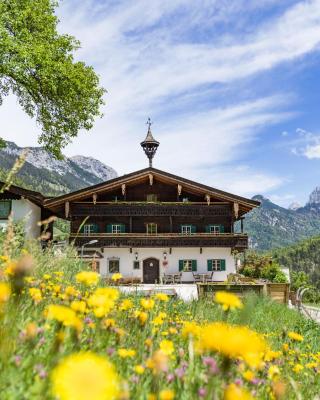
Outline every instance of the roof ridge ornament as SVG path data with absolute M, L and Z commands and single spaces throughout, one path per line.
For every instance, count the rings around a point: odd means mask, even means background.
M 152 134 L 151 129 L 152 122 L 150 118 L 150 116 L 145 124 L 148 126 L 148 129 L 146 137 L 144 141 L 140 143 L 140 144 L 143 149 L 149 160 L 149 166 L 151 169 L 152 165 L 153 158 L 160 144 L 159 142 L 155 140 Z

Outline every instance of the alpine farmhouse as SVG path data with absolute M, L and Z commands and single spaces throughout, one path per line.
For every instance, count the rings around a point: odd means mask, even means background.
M 229 273 L 236 272 L 235 252 L 243 252 L 248 246 L 248 237 L 243 231 L 243 220 L 246 213 L 258 206 L 259 202 L 235 195 L 153 168 L 152 161 L 159 144 L 152 136 L 150 122 L 146 138 L 141 144 L 149 160 L 149 167 L 102 183 L 61 196 L 44 200 L 44 207 L 54 215 L 71 221 L 71 231 L 70 240 L 79 250 L 79 255 L 93 263 L 94 269 L 98 270 L 103 276 L 110 277 L 115 273 L 120 272 L 124 278 L 146 283 L 159 283 L 166 274 L 179 274 L 182 282 L 193 282 L 195 274 L 212 274 L 213 281 L 224 281 Z M 240 220 L 241 233 L 234 233 L 234 224 Z

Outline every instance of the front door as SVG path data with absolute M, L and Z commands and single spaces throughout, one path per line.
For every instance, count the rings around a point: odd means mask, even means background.
M 155 283 L 159 283 L 159 260 L 154 258 L 148 258 L 143 261 L 143 283 L 150 283 L 154 284 Z

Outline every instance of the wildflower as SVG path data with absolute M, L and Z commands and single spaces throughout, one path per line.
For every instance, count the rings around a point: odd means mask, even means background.
M 163 353 L 167 355 L 171 355 L 174 351 L 174 346 L 172 341 L 168 340 L 162 340 L 160 343 L 160 349 Z
M 115 300 L 119 297 L 119 293 L 116 289 L 110 288 L 99 288 L 89 297 L 88 302 L 89 306 L 93 308 L 94 313 L 97 318 L 101 318 L 108 314 L 115 305 Z
M 198 337 L 200 334 L 201 329 L 199 325 L 194 322 L 187 322 L 189 321 L 185 322 L 182 331 L 182 336 L 185 337 L 193 336 L 194 337 Z
M 155 298 L 161 301 L 166 302 L 169 300 L 169 296 L 167 294 L 163 293 L 157 293 L 155 296 Z
M 280 370 L 279 370 L 278 366 L 274 365 L 271 365 L 268 371 L 268 378 L 272 380 L 280 374 Z
M 116 282 L 120 280 L 122 278 L 122 274 L 120 273 L 114 273 L 112 276 L 112 281 Z
M 65 293 L 66 295 L 71 297 L 72 295 L 73 297 L 77 296 L 78 292 L 75 288 L 71 286 L 67 286 L 65 289 Z
M 10 285 L 9 284 L 4 282 L 0 282 L 0 305 L 1 305 L 8 301 L 11 293 Z
M 102 321 L 104 327 L 107 328 L 114 327 L 115 325 L 115 320 L 110 318 L 106 318 L 108 319 L 104 319 L 103 322 Z
M 98 282 L 99 278 L 99 274 L 95 272 L 91 271 L 83 271 L 75 275 L 77 282 L 82 283 L 88 286 L 96 285 Z
M 153 299 L 141 299 L 140 303 L 143 308 L 147 310 L 149 310 L 153 308 L 155 303 Z
M 29 288 L 29 293 L 35 303 L 39 303 L 42 299 L 42 294 L 40 289 L 38 288 Z
M 234 294 L 223 291 L 218 291 L 215 295 L 215 302 L 222 305 L 223 310 L 227 311 L 239 308 L 239 309 L 243 307 L 243 305 L 241 301 L 238 296 L 234 295 Z
M 303 365 L 299 364 L 295 364 L 295 365 L 292 370 L 296 373 L 297 373 L 301 372 L 304 368 Z
M 158 326 L 163 324 L 166 317 L 167 316 L 166 313 L 162 312 L 160 312 L 154 319 L 152 322 L 153 325 Z
M 219 370 L 217 363 L 214 358 L 210 357 L 204 357 L 203 360 L 203 364 L 209 367 L 209 372 L 212 374 L 216 374 L 220 371 Z
M 122 358 L 131 358 L 135 356 L 136 355 L 136 351 L 132 349 L 129 349 L 122 348 L 118 349 L 118 355 Z
M 49 305 L 47 308 L 46 313 L 47 318 L 55 320 L 61 323 L 65 326 L 69 326 L 73 327 L 78 330 L 78 331 L 82 329 L 82 321 L 76 316 L 75 311 L 65 306 L 57 305 Z
M 210 350 L 222 353 L 224 356 L 235 359 L 242 359 L 251 367 L 255 368 L 260 366 L 262 362 L 263 356 L 267 350 L 267 345 L 262 336 L 246 327 L 229 325 L 221 322 L 215 322 L 205 326 L 202 330 L 199 341 L 201 350 Z
M 146 321 L 148 318 L 148 314 L 146 312 L 137 310 L 136 312 L 135 310 L 134 316 L 140 321 L 141 325 L 144 325 Z
M 121 311 L 126 311 L 132 308 L 133 306 L 133 304 L 131 300 L 130 299 L 127 299 L 123 300 L 119 307 Z
M 38 333 L 38 329 L 36 324 L 31 322 L 26 325 L 25 333 L 26 339 L 30 340 L 34 339 L 37 335 Z
M 173 400 L 175 396 L 175 394 L 173 390 L 165 389 L 163 390 L 161 390 L 159 394 L 159 399 L 162 400 Z
M 255 376 L 253 372 L 250 370 L 246 370 L 242 375 L 244 379 L 250 382 L 254 380 Z
M 295 332 L 289 332 L 288 335 L 289 338 L 295 341 L 299 341 L 299 342 L 303 341 L 304 337 L 303 339 L 303 336 Z
M 86 302 L 84 301 L 79 301 L 73 300 L 75 301 L 72 301 L 70 306 L 72 310 L 73 310 L 80 313 L 85 313 L 86 309 Z
M 144 373 L 145 369 L 142 365 L 136 365 L 134 368 L 135 373 L 139 374 L 137 375 L 142 375 Z
M 233 383 L 230 383 L 225 390 L 223 399 L 226 400 L 252 400 L 253 398 L 250 393 L 246 390 L 240 387 Z
M 54 397 L 55 396 L 61 400 L 88 400 L 117 399 L 119 396 L 119 380 L 111 363 L 106 359 L 93 353 L 87 352 L 70 355 L 64 359 L 54 370 L 51 377 Z

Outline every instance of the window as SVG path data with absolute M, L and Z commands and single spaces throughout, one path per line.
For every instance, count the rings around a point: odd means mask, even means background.
M 226 263 L 224 259 L 212 259 L 207 261 L 208 267 L 208 271 L 225 271 L 226 269 Z
M 115 224 L 113 225 L 112 226 L 112 233 L 115 234 L 121 233 L 121 225 L 119 224 Z
M 133 269 L 140 269 L 140 261 L 133 261 Z
M 8 218 L 11 211 L 11 200 L 1 200 L 0 203 L 0 218 L 2 219 L 6 219 Z
M 146 226 L 146 233 L 149 234 L 157 234 L 157 224 L 155 223 L 147 223 Z
M 184 234 L 191 234 L 192 230 L 192 229 L 191 225 L 182 225 L 181 228 L 181 233 Z
M 156 202 L 157 200 L 157 194 L 147 194 L 147 202 Z
M 118 259 L 110 259 L 109 262 L 109 272 L 110 274 L 117 273 L 120 271 L 120 260 Z
M 179 260 L 179 271 L 188 272 L 197 271 L 197 260 Z
M 194 233 L 196 233 L 196 226 L 192 225 L 181 225 L 181 233 L 187 235 Z
M 189 198 L 187 197 L 185 197 L 181 200 L 184 202 L 189 202 Z
M 220 225 L 210 225 L 209 230 L 210 228 L 210 233 L 220 233 Z
M 89 235 L 96 232 L 97 231 L 96 226 L 95 224 L 85 224 L 83 228 L 83 232 L 85 235 Z

